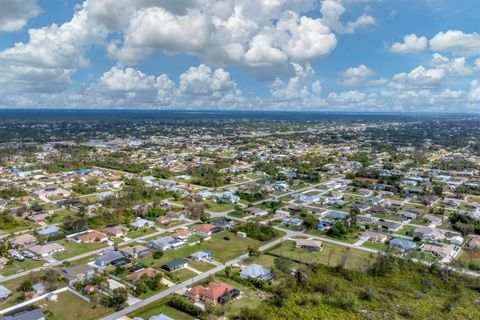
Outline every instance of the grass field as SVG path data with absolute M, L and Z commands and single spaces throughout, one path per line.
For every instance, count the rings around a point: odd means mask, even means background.
M 376 250 L 381 251 L 386 247 L 386 244 L 378 242 L 367 241 L 362 244 L 363 248 L 364 247 Z
M 156 230 L 153 228 L 147 228 L 145 229 L 139 229 L 131 231 L 125 235 L 129 238 L 131 239 L 135 239 L 155 232 Z
M 416 227 L 411 225 L 404 225 L 397 233 L 397 234 L 404 235 L 408 236 L 409 235 L 416 229 Z
M 169 277 L 170 277 L 172 281 L 179 283 L 189 279 L 195 276 L 196 275 L 193 271 L 186 269 L 181 269 L 173 272 L 169 273 Z
M 193 320 L 193 317 L 181 311 L 171 307 L 166 304 L 166 299 L 162 299 L 144 307 L 128 315 L 132 318 L 137 317 L 144 319 L 148 319 L 155 315 L 164 314 L 176 320 Z
M 56 241 L 65 247 L 66 251 L 54 254 L 54 258 L 58 260 L 62 260 L 76 256 L 95 250 L 103 248 L 109 246 L 105 243 L 100 242 L 86 243 L 87 244 L 73 242 L 64 240 Z
M 197 261 L 190 261 L 189 264 L 189 266 L 199 271 L 205 272 L 214 268 L 215 266 L 212 264 L 207 262 Z
M 374 259 L 374 255 L 368 252 L 344 247 L 339 245 L 323 242 L 323 249 L 319 252 L 308 252 L 295 247 L 295 242 L 291 241 L 285 241 L 280 246 L 271 250 L 266 254 L 272 254 L 278 256 L 280 256 L 308 264 L 313 263 L 320 263 L 325 265 L 336 266 L 345 254 L 346 260 L 345 267 L 349 269 L 360 271 L 364 271 L 370 266 Z M 330 264 L 329 261 L 329 256 L 330 258 Z
M 205 206 L 208 211 L 217 212 L 222 212 L 233 209 L 235 205 L 231 204 L 223 203 L 218 203 L 208 200 L 204 202 L 205 204 Z
M 98 319 L 113 311 L 100 305 L 93 306 L 95 305 L 92 303 L 88 303 L 69 292 L 65 292 L 58 295 L 58 302 L 50 302 L 43 300 L 36 303 L 38 305 L 46 305 L 46 308 L 49 312 L 45 320 L 55 320 L 76 319 L 89 320 Z
M 0 269 L 0 273 L 4 276 L 8 276 L 16 273 L 17 271 L 22 270 L 28 270 L 33 269 L 37 267 L 39 267 L 45 263 L 43 260 L 37 261 L 36 261 L 26 258 L 25 260 L 21 262 L 16 260 L 11 259 L 11 264 L 7 264 L 3 269 Z

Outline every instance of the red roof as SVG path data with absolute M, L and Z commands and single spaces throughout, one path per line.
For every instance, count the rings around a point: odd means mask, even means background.
M 207 287 L 199 286 L 192 287 L 189 293 L 190 296 L 193 297 L 199 296 L 213 300 L 218 300 L 221 296 L 227 292 L 230 292 L 233 288 L 227 284 L 226 284 L 222 282 L 217 281 L 213 282 L 210 282 Z

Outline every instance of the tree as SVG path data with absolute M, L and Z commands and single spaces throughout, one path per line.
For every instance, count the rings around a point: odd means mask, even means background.
M 206 212 L 203 212 L 200 216 L 200 220 L 204 223 L 208 221 L 210 218 L 210 214 Z
M 31 278 L 27 278 L 29 279 L 26 279 L 22 282 L 20 284 L 18 289 L 23 292 L 27 292 L 32 290 L 33 282 Z
M 353 206 L 350 210 L 349 214 L 350 218 L 350 226 L 355 226 L 357 222 L 357 217 L 360 213 L 360 210 L 358 208 L 354 207 Z
M 125 288 L 116 288 L 118 289 L 114 289 L 111 295 L 106 297 L 103 299 L 103 303 L 108 307 L 113 308 L 117 308 L 121 306 L 127 301 L 128 297 L 128 290 Z
M 205 206 L 202 203 L 193 201 L 185 201 L 184 204 L 185 208 L 189 211 L 190 215 L 191 218 L 196 219 L 200 219 L 202 216 L 205 210 Z
M 283 273 L 288 274 L 291 272 L 293 265 L 293 261 L 289 259 L 283 257 L 279 257 L 274 259 L 274 265 L 277 270 Z
M 314 216 L 310 215 L 307 215 L 303 221 L 302 223 L 304 227 L 308 230 L 315 229 L 315 228 L 317 224 L 317 220 Z

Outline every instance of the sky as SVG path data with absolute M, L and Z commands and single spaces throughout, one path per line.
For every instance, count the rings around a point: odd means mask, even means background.
M 206 109 L 399 112 L 480 112 L 480 1 L 476 0 L 154 0 L 0 0 L 0 108 L 137 108 L 160 109 Z

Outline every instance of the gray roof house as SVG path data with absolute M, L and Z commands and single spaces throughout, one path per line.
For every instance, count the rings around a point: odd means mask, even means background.
M 240 272 L 240 277 L 244 279 L 252 278 L 269 281 L 269 280 L 273 279 L 273 275 L 272 275 L 271 271 L 258 264 L 251 264 L 251 265 L 247 267 Z
M 8 298 L 8 297 L 11 293 L 11 291 L 5 287 L 1 285 L 0 286 L 0 300 L 4 300 L 4 299 Z
M 177 242 L 177 239 L 176 239 L 171 236 L 164 236 L 166 237 L 161 237 L 147 242 L 147 246 L 151 247 L 155 249 L 164 251 L 170 249 L 174 248 L 173 247 L 172 245 Z
M 176 259 L 174 260 L 169 262 L 163 265 L 162 264 L 162 268 L 170 272 L 183 268 L 186 266 L 187 266 L 188 262 L 186 259 Z
M 40 235 L 48 237 L 51 236 L 58 234 L 60 232 L 60 228 L 56 226 L 52 225 L 47 225 L 38 229 L 37 228 L 37 233 Z
M 45 320 L 45 316 L 41 309 L 34 309 L 32 310 L 25 310 L 15 313 L 11 315 L 6 316 L 1 320 Z
M 406 250 L 411 250 L 415 248 L 416 246 L 415 242 L 405 239 L 399 238 L 395 238 L 390 241 L 390 247 L 399 248 L 397 249 Z
M 115 264 L 128 263 L 130 260 L 126 257 L 119 251 L 116 251 L 109 249 L 102 252 L 104 253 L 96 259 L 95 260 L 95 264 L 100 267 L 104 267 L 108 265 L 109 264 Z

